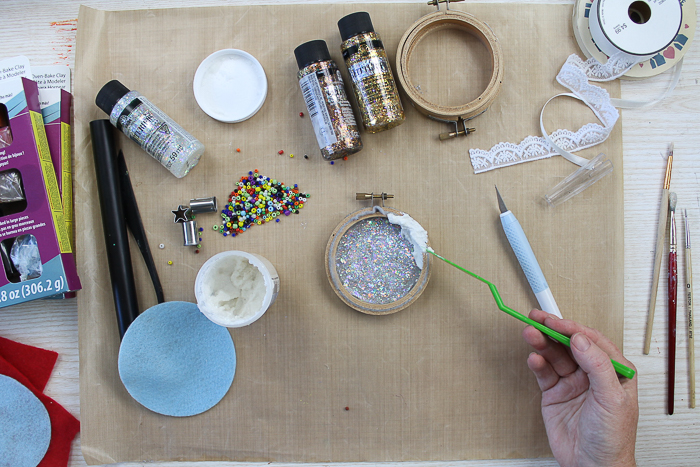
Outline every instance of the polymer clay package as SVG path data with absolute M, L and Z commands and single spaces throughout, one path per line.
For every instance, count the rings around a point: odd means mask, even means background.
M 0 275 L 0 307 L 51 296 L 81 289 L 80 282 L 78 278 L 55 170 L 53 165 L 39 101 L 39 91 L 35 82 L 25 78 L 19 78 L 0 89 L 0 112 L 7 120 L 12 142 L 0 150 L 0 185 L 6 182 L 22 195 L 0 200 L 0 257 L 3 271 Z

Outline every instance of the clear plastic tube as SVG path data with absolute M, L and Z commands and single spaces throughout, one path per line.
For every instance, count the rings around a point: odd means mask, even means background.
M 550 206 L 554 207 L 564 202 L 583 191 L 602 178 L 613 171 L 613 166 L 611 161 L 607 159 L 604 153 L 600 153 L 587 164 L 581 167 L 558 184 L 543 196 Z

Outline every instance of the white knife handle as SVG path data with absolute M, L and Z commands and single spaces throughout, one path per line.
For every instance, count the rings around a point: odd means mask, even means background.
M 533 251 L 521 226 L 510 210 L 500 215 L 502 226 L 512 248 L 531 287 L 537 298 L 542 310 L 555 315 L 561 318 L 561 314 L 551 292 Z

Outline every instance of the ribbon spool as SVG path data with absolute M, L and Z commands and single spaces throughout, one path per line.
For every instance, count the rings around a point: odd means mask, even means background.
M 588 27 L 596 48 L 607 56 L 606 64 L 602 65 L 597 58 L 586 60 L 588 79 L 599 81 L 608 81 L 620 77 L 636 65 L 650 59 L 666 49 L 680 37 L 679 32 L 683 23 L 683 11 L 680 1 L 676 0 L 649 3 L 641 0 L 594 0 L 590 5 Z M 540 113 L 540 128 L 547 143 L 566 159 L 580 166 L 586 166 L 589 161 L 566 150 L 554 143 L 544 128 L 543 117 L 545 107 L 556 97 L 567 96 L 582 100 L 600 118 L 591 103 L 581 96 L 567 93 L 555 96 L 549 99 Z M 609 103 L 615 107 L 631 109 L 651 106 L 661 101 L 674 89 L 680 77 L 682 59 L 676 67 L 671 83 L 663 94 L 654 100 L 643 101 L 609 98 Z M 576 10 L 575 6 L 574 21 L 575 37 L 580 38 L 580 24 L 577 32 Z M 612 127 L 605 127 L 606 132 L 600 142 L 604 141 Z M 597 68 L 596 72 L 589 75 L 589 71 Z
M 668 47 L 679 32 L 682 16 L 680 2 L 676 1 L 668 1 L 651 4 L 641 0 L 593 0 L 589 24 L 592 36 L 597 45 L 606 55 L 611 56 L 617 54 L 635 62 L 646 60 Z
M 462 12 L 449 9 L 445 11 L 438 11 L 420 18 L 405 32 L 399 43 L 397 51 L 397 77 L 407 95 L 417 110 L 432 119 L 448 123 L 455 123 L 456 132 L 440 135 L 440 139 L 445 139 L 459 135 L 466 135 L 475 130 L 466 128 L 464 122 L 473 118 L 486 111 L 497 97 L 500 91 L 504 72 L 503 67 L 503 54 L 497 38 L 489 26 L 472 15 Z M 492 73 L 490 80 L 485 90 L 473 101 L 457 106 L 445 106 L 432 103 L 423 97 L 411 80 L 410 76 L 411 64 L 411 56 L 418 45 L 426 36 L 437 31 L 450 28 L 458 28 L 478 38 L 487 49 L 491 57 Z M 463 129 L 458 126 L 461 121 Z
M 660 74 L 668 70 L 682 60 L 694 38 L 696 22 L 696 11 L 695 0 L 687 0 L 681 3 L 677 1 L 667 1 L 658 6 L 656 1 L 649 3 L 641 1 L 626 0 L 614 2 L 607 0 L 598 1 L 576 0 L 573 16 L 573 31 L 578 45 L 587 58 L 594 58 L 602 64 L 614 53 L 622 54 L 626 49 L 631 63 L 637 64 L 624 73 L 624 77 L 630 79 L 642 79 Z M 630 44 L 626 43 L 642 32 L 645 37 L 641 40 Z M 626 26 L 616 35 L 615 27 L 624 25 Z M 614 14 L 620 21 L 616 23 L 611 22 Z M 607 38 L 606 33 L 613 36 L 613 41 Z M 680 9 L 680 18 L 677 16 Z

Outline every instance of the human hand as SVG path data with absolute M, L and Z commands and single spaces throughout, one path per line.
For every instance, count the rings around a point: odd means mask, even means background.
M 561 467 L 603 466 L 607 467 L 636 466 L 634 455 L 638 417 L 637 376 L 631 380 L 617 375 L 611 363 L 611 358 L 636 370 L 633 364 L 626 359 L 615 345 L 598 331 L 569 320 L 564 320 L 540 310 L 532 310 L 528 317 L 571 338 L 571 349 L 548 338 L 532 326 L 525 327 L 522 338 L 537 351 L 530 354 L 527 361 L 528 366 L 535 375 L 542 393 L 541 409 L 551 449 Z

